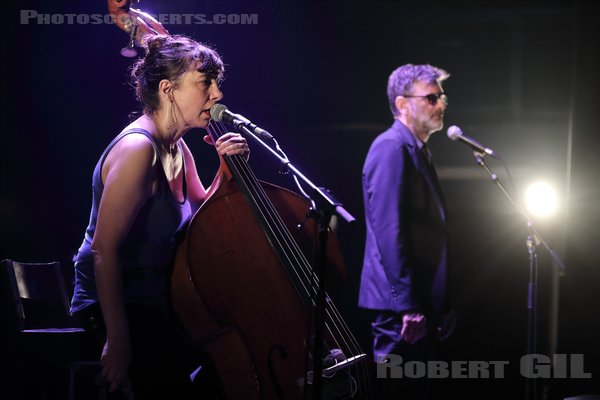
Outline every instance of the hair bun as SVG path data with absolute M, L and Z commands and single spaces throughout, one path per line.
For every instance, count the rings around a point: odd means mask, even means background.
M 141 46 L 146 50 L 146 54 L 154 53 L 158 51 L 169 42 L 170 36 L 162 34 L 147 34 L 143 36 Z

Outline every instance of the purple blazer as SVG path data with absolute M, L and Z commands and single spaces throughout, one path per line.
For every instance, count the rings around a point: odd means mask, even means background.
M 359 296 L 359 306 L 364 308 L 400 312 L 417 309 L 426 314 L 439 314 L 446 309 L 446 292 L 447 246 L 445 201 L 433 166 L 429 166 L 427 159 L 419 146 L 418 140 L 403 123 L 396 120 L 393 125 L 374 140 L 367 155 L 363 168 L 362 179 L 366 224 L 366 242 Z

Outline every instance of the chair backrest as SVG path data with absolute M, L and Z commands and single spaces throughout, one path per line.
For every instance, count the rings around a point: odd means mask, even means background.
M 12 314 L 18 330 L 64 328 L 69 327 L 71 319 L 69 315 L 70 303 L 60 263 L 55 261 L 43 263 L 27 263 L 10 260 L 2 260 L 2 276 L 5 283 L 4 287 L 12 304 Z

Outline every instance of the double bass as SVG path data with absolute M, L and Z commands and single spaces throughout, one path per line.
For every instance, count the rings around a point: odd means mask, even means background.
M 370 398 L 369 374 L 364 353 L 330 297 L 325 293 L 324 309 L 325 321 L 323 327 L 322 341 L 315 343 L 314 311 L 319 291 L 319 278 L 313 268 L 312 254 L 318 253 L 319 243 L 316 239 L 318 224 L 306 215 L 312 204 L 305 198 L 289 190 L 258 180 L 246 159 L 240 156 L 220 156 L 220 166 L 203 203 L 190 222 L 185 237 L 176 252 L 171 281 L 172 303 L 176 313 L 189 333 L 195 345 L 209 355 L 218 374 L 226 399 L 295 399 L 312 398 L 335 399 Z M 129 0 L 108 0 L 110 12 L 116 24 L 130 34 L 130 43 L 120 52 L 128 57 L 135 54 L 135 46 L 146 33 L 169 34 L 154 18 L 132 7 Z M 326 227 L 329 239 L 326 243 L 327 264 L 339 274 L 343 274 L 343 259 L 339 244 L 330 228 Z M 228 130 L 223 124 L 212 120 L 207 129 L 214 142 Z M 322 368 L 320 376 L 316 378 L 312 370 L 316 356 Z M 315 349 L 322 349 L 319 355 Z

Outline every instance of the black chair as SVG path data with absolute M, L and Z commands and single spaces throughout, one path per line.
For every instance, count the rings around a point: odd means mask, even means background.
M 14 376 L 9 376 L 9 389 L 3 388 L 9 392 L 8 398 L 23 399 L 65 399 L 73 396 L 73 370 L 78 361 L 94 359 L 89 356 L 92 345 L 84 330 L 69 313 L 70 302 L 60 263 L 56 262 L 38 263 L 27 263 L 10 260 L 2 260 L 0 275 L 2 283 L 2 325 L 10 347 L 7 359 L 11 363 L 10 370 Z

